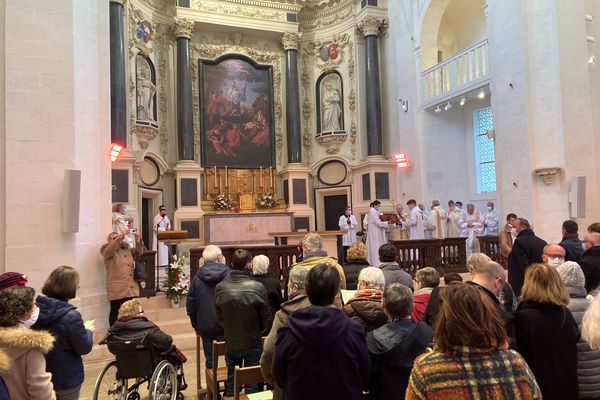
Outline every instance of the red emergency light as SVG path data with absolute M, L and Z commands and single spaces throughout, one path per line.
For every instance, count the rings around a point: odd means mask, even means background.
M 111 162 L 115 162 L 119 156 L 123 148 L 123 146 L 116 144 L 112 144 L 110 154 L 110 158 Z
M 408 159 L 405 153 L 400 153 L 394 155 L 395 162 L 397 167 L 400 168 L 408 168 L 410 164 Z

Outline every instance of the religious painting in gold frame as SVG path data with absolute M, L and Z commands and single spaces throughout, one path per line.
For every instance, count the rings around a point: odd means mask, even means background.
M 200 103 L 202 153 L 202 166 L 207 167 L 246 169 L 275 166 L 275 144 L 272 65 L 259 65 L 247 57 L 240 55 L 227 55 L 214 60 L 199 60 Z

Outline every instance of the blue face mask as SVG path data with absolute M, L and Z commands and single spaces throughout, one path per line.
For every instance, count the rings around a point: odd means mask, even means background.
M 128 210 L 127 208 L 123 208 L 122 210 L 122 214 L 127 214 Z

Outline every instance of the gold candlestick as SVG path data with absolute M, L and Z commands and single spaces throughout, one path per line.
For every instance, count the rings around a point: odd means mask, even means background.
M 260 166 L 259 175 L 259 186 L 262 191 L 263 187 L 263 183 L 262 178 L 263 178 L 262 173 L 262 166 Z
M 215 188 L 219 187 L 217 185 L 217 168 L 218 167 L 214 166 L 214 186 Z
M 228 186 L 228 168 L 226 165 L 225 170 L 225 188 L 227 192 Z
M 271 186 L 271 190 L 272 190 L 274 186 L 273 183 L 273 168 L 271 167 L 269 167 L 270 181 Z
M 272 190 L 272 194 L 275 195 L 275 179 L 274 168 L 272 168 L 271 171 Z

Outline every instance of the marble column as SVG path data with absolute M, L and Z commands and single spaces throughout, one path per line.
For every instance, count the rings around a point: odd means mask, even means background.
M 378 36 L 380 29 L 385 23 L 385 19 L 381 18 L 366 17 L 357 25 L 364 35 L 365 43 L 366 67 L 366 95 L 367 117 L 367 129 L 368 155 L 383 155 L 382 140 L 381 107 L 380 89 Z
M 117 143 L 126 147 L 127 145 L 127 102 L 125 60 L 124 33 L 124 12 L 122 0 L 110 0 L 109 11 L 110 51 L 110 86 L 111 108 L 111 139 L 112 143 Z
M 300 118 L 299 83 L 297 59 L 298 42 L 302 34 L 294 33 L 284 33 L 282 39 L 282 43 L 285 53 L 286 112 L 287 149 L 288 159 L 288 163 L 301 163 L 301 131 Z
M 194 22 L 186 19 L 176 19 L 177 63 L 176 77 L 177 87 L 177 123 L 178 145 L 178 160 L 194 160 L 194 138 L 193 115 L 192 87 L 190 57 L 190 41 L 194 25 Z

